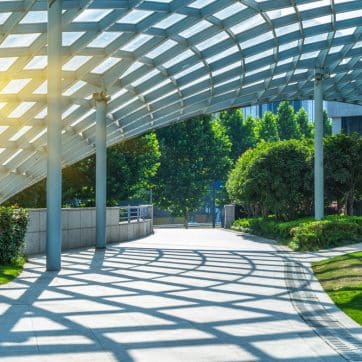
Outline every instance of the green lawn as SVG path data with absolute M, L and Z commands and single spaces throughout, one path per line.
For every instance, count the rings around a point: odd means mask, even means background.
M 0 265 L 0 284 L 5 284 L 9 282 L 20 274 L 23 269 L 22 265 L 21 264 L 19 265 Z
M 358 323 L 362 325 L 362 252 L 356 252 L 354 253 L 348 254 L 332 258 L 319 262 L 313 263 L 313 269 L 316 276 L 319 280 L 325 290 L 336 305 Z

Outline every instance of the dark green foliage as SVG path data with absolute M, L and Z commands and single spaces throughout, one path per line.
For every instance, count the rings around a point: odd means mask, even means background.
M 339 209 L 342 210 L 342 206 L 349 215 L 353 215 L 353 204 L 356 196 L 362 192 L 362 139 L 357 135 L 347 135 L 341 134 L 335 136 L 327 137 L 324 142 L 325 146 L 325 173 L 326 195 L 328 202 L 337 201 Z
M 220 112 L 218 116 L 220 123 L 224 128 L 230 140 L 231 144 L 231 151 L 230 156 L 234 161 L 238 158 L 245 148 L 244 143 L 244 122 L 243 115 L 240 109 L 234 108 Z
M 316 221 L 300 226 L 296 227 L 291 230 L 291 240 L 297 250 L 316 250 L 335 247 L 362 241 L 362 218 L 357 222 L 353 220 L 344 219 L 340 220 L 336 219 L 328 220 Z
M 41 180 L 43 181 L 38 182 L 7 200 L 2 206 L 6 206 L 19 205 L 24 208 L 46 208 L 46 180 Z
M 107 202 L 108 206 L 118 205 L 121 201 L 136 195 L 142 189 L 147 189 L 152 188 L 151 179 L 155 174 L 159 166 L 160 151 L 157 138 L 155 133 L 150 133 L 141 137 L 135 138 L 111 147 L 107 151 Z M 64 170 L 64 190 L 63 197 L 65 204 L 75 198 L 81 199 L 88 206 L 93 206 L 95 202 L 95 168 L 96 166 L 95 157 L 94 155 Z
M 107 205 L 112 206 L 117 204 L 121 201 L 133 197 L 137 197 L 142 190 L 152 188 L 151 178 L 155 175 L 159 166 L 160 152 L 157 138 L 155 133 L 150 133 L 143 136 L 126 141 L 107 149 L 107 171 L 108 175 L 107 180 Z M 82 206 L 94 206 L 95 202 L 95 154 L 63 170 L 63 205 L 79 206 L 77 202 Z M 7 201 L 6 205 L 10 205 L 17 204 L 23 207 L 34 208 L 46 207 L 46 200 L 45 196 L 46 184 L 44 180 L 39 183 L 23 191 L 14 197 Z
M 270 142 L 279 141 L 279 136 L 277 119 L 276 116 L 271 112 L 269 111 L 264 113 L 263 118 L 257 121 L 257 129 L 258 141 L 264 140 L 262 141 Z
M 13 207 L 1 207 L 0 210 L 0 264 L 9 264 L 16 263 L 18 259 L 23 257 L 24 240 L 28 222 L 28 213 L 23 209 L 17 209 Z
M 153 185 L 151 180 L 155 175 L 160 165 L 160 151 L 156 133 L 150 133 L 141 137 L 129 140 L 112 147 L 108 151 L 108 168 L 107 191 L 108 205 L 117 205 L 120 201 L 128 199 L 130 197 L 137 197 L 144 190 L 149 190 Z
M 233 226 L 234 229 L 249 232 L 253 234 L 275 239 L 285 243 L 289 243 L 289 246 L 296 250 L 304 251 L 321 249 L 334 247 L 362 241 L 362 217 L 353 217 L 334 215 L 336 216 L 327 216 L 324 220 L 316 221 L 311 218 L 306 218 L 298 219 L 286 222 L 278 221 L 274 217 L 262 218 L 251 218 L 236 220 Z
M 231 161 L 229 157 L 231 145 L 223 127 L 217 122 L 211 122 L 210 116 L 199 116 L 184 122 L 158 130 L 157 135 L 159 140 L 161 153 L 161 165 L 154 179 L 154 200 L 157 205 L 167 210 L 174 216 L 184 216 L 185 220 L 188 219 L 188 214 L 199 207 L 206 194 L 208 188 L 211 182 L 223 180 L 231 165 Z
M 306 223 L 313 222 L 313 218 L 304 218 L 295 220 L 287 221 L 280 221 L 273 217 L 261 218 L 263 217 L 256 217 L 252 218 L 248 218 L 236 220 L 233 225 L 233 229 L 245 231 L 254 234 L 265 237 L 276 239 L 280 241 L 288 242 L 291 237 L 291 230 L 296 227 Z
M 298 124 L 301 135 L 305 138 L 311 138 L 312 136 L 312 128 L 308 118 L 308 114 L 302 106 L 295 115 L 295 117 L 297 124 Z
M 277 112 L 278 128 L 279 136 L 281 140 L 297 139 L 301 139 L 301 133 L 295 116 L 293 107 L 286 101 L 282 101 L 279 106 Z
M 244 153 L 237 162 L 227 181 L 227 188 L 229 195 L 234 202 L 245 206 L 250 215 L 259 215 L 266 216 L 273 213 L 277 218 L 285 220 L 292 219 L 298 216 L 309 214 L 312 206 L 312 149 L 309 143 L 293 140 L 261 144 L 255 149 Z
M 225 130 L 228 137 L 229 137 L 231 144 L 231 151 L 230 156 L 233 161 L 236 161 L 240 155 L 250 148 L 255 147 L 258 141 L 256 131 L 256 121 L 253 117 L 249 116 L 246 120 L 243 119 L 243 115 L 240 109 L 230 109 L 219 113 L 219 121 Z

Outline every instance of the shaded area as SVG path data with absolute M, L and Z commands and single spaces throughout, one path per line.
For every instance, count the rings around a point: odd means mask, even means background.
M 329 295 L 336 305 L 357 322 L 362 325 L 362 252 L 357 252 L 345 255 L 344 255 L 313 263 L 313 269 L 317 277 L 325 290 Z
M 312 328 L 302 320 L 293 307 L 285 281 L 283 253 L 275 250 L 270 244 L 220 230 L 157 230 L 154 236 L 130 243 L 110 246 L 104 252 L 85 249 L 63 254 L 63 270 L 58 273 L 44 272 L 44 257 L 31 259 L 20 277 L 10 284 L 0 287 L 0 345 L 2 361 L 63 361 L 68 358 L 80 361 L 248 361 L 342 361 L 341 357 L 315 334 Z M 317 302 L 309 300 L 310 306 Z M 308 281 L 301 281 L 307 287 Z M 324 306 L 327 312 L 330 305 Z

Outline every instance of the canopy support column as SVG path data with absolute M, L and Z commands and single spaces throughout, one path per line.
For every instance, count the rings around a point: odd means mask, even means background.
M 61 267 L 61 238 L 62 234 L 61 225 L 62 178 L 62 168 L 61 161 L 62 155 L 62 115 L 61 98 L 62 94 L 61 87 L 61 61 L 62 39 L 62 0 L 49 0 L 48 3 L 48 113 L 47 136 L 48 153 L 47 166 L 47 261 L 47 271 L 59 271 Z
M 106 246 L 106 210 L 107 188 L 107 156 L 106 133 L 107 102 L 109 101 L 109 97 L 104 92 L 96 93 L 93 96 L 96 106 L 96 249 L 104 249 Z
M 315 216 L 315 220 L 321 220 L 324 216 L 324 181 L 323 140 L 324 133 L 323 124 L 323 87 L 324 71 L 321 69 L 316 69 L 315 72 L 314 95 L 315 106 L 314 104 L 315 111 L 314 117 L 315 127 L 315 141 L 314 139 L 315 147 L 314 170 L 314 194 Z

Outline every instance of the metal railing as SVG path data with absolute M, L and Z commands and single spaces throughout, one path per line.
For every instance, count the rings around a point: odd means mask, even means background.
M 139 222 L 145 220 L 153 219 L 153 206 L 151 205 L 140 205 L 138 206 L 121 206 L 119 209 L 119 218 L 120 222 L 129 222 L 127 223 L 135 222 Z

